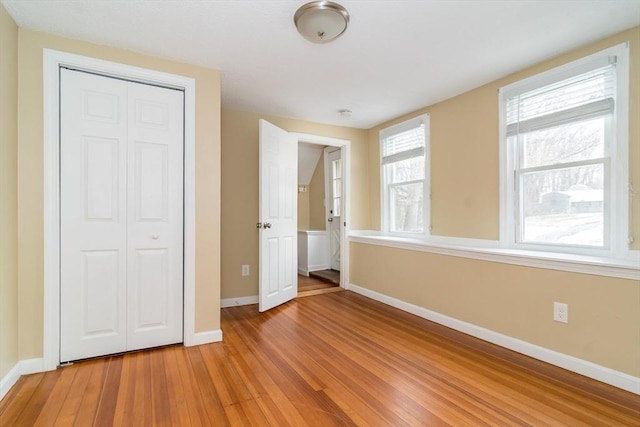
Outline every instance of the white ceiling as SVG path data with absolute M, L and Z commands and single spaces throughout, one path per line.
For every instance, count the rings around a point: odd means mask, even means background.
M 640 24 L 640 0 L 339 0 L 350 12 L 351 22 L 345 34 L 334 42 L 321 45 L 309 43 L 297 33 L 293 24 L 293 15 L 306 0 L 0 0 L 20 27 L 46 32 L 222 70 L 222 105 L 227 108 L 353 127 L 368 128 L 387 120 L 456 95 L 546 59 L 620 31 Z M 339 109 L 349 109 L 354 112 L 350 118 L 340 117 Z

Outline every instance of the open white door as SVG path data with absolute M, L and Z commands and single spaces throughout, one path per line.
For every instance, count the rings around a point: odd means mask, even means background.
M 343 178 L 341 152 L 340 147 L 327 147 L 325 150 L 325 161 L 326 199 L 325 203 L 327 223 L 327 230 L 329 231 L 330 247 L 330 264 L 332 270 L 341 271 L 341 250 L 342 212 Z
M 298 140 L 287 132 L 264 120 L 260 120 L 259 125 L 259 237 L 259 311 L 262 312 L 295 298 L 297 294 L 297 162 Z

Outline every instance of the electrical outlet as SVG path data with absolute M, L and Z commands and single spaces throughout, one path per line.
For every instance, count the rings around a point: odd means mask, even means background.
M 248 264 L 244 264 L 243 266 L 242 264 L 242 276 L 249 276 L 250 274 L 250 268 Z
M 554 306 L 553 317 L 554 321 L 556 321 L 564 323 L 568 323 L 568 305 L 564 303 L 554 302 Z

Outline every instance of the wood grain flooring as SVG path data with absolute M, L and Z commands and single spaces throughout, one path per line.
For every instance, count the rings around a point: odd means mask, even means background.
M 9 426 L 350 426 L 482 426 L 640 426 L 640 397 L 520 355 L 413 316 L 347 291 L 294 300 L 261 315 L 255 305 L 222 309 L 223 342 L 187 348 L 180 345 L 80 362 L 51 372 L 23 376 L 0 403 L 0 426 Z
M 298 275 L 298 291 L 297 298 L 317 295 L 334 292 L 338 292 L 344 289 L 335 284 L 310 276 Z
M 309 273 L 309 277 L 315 278 L 337 286 L 341 285 L 340 284 L 340 271 L 330 269 L 324 270 L 313 271 Z

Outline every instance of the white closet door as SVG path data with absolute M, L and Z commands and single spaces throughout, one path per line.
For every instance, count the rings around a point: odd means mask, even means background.
M 63 69 L 61 73 L 61 230 L 61 361 L 68 361 L 182 341 L 182 221 L 183 105 L 181 92 Z
M 123 351 L 126 351 L 126 296 L 127 272 L 126 268 L 127 142 L 127 82 L 61 69 L 61 76 L 61 217 L 61 362 Z
M 128 179 L 129 183 L 128 200 L 128 278 L 127 282 L 128 328 L 128 350 L 164 345 L 182 341 L 183 279 L 183 92 L 146 85 L 129 83 L 128 112 Z

